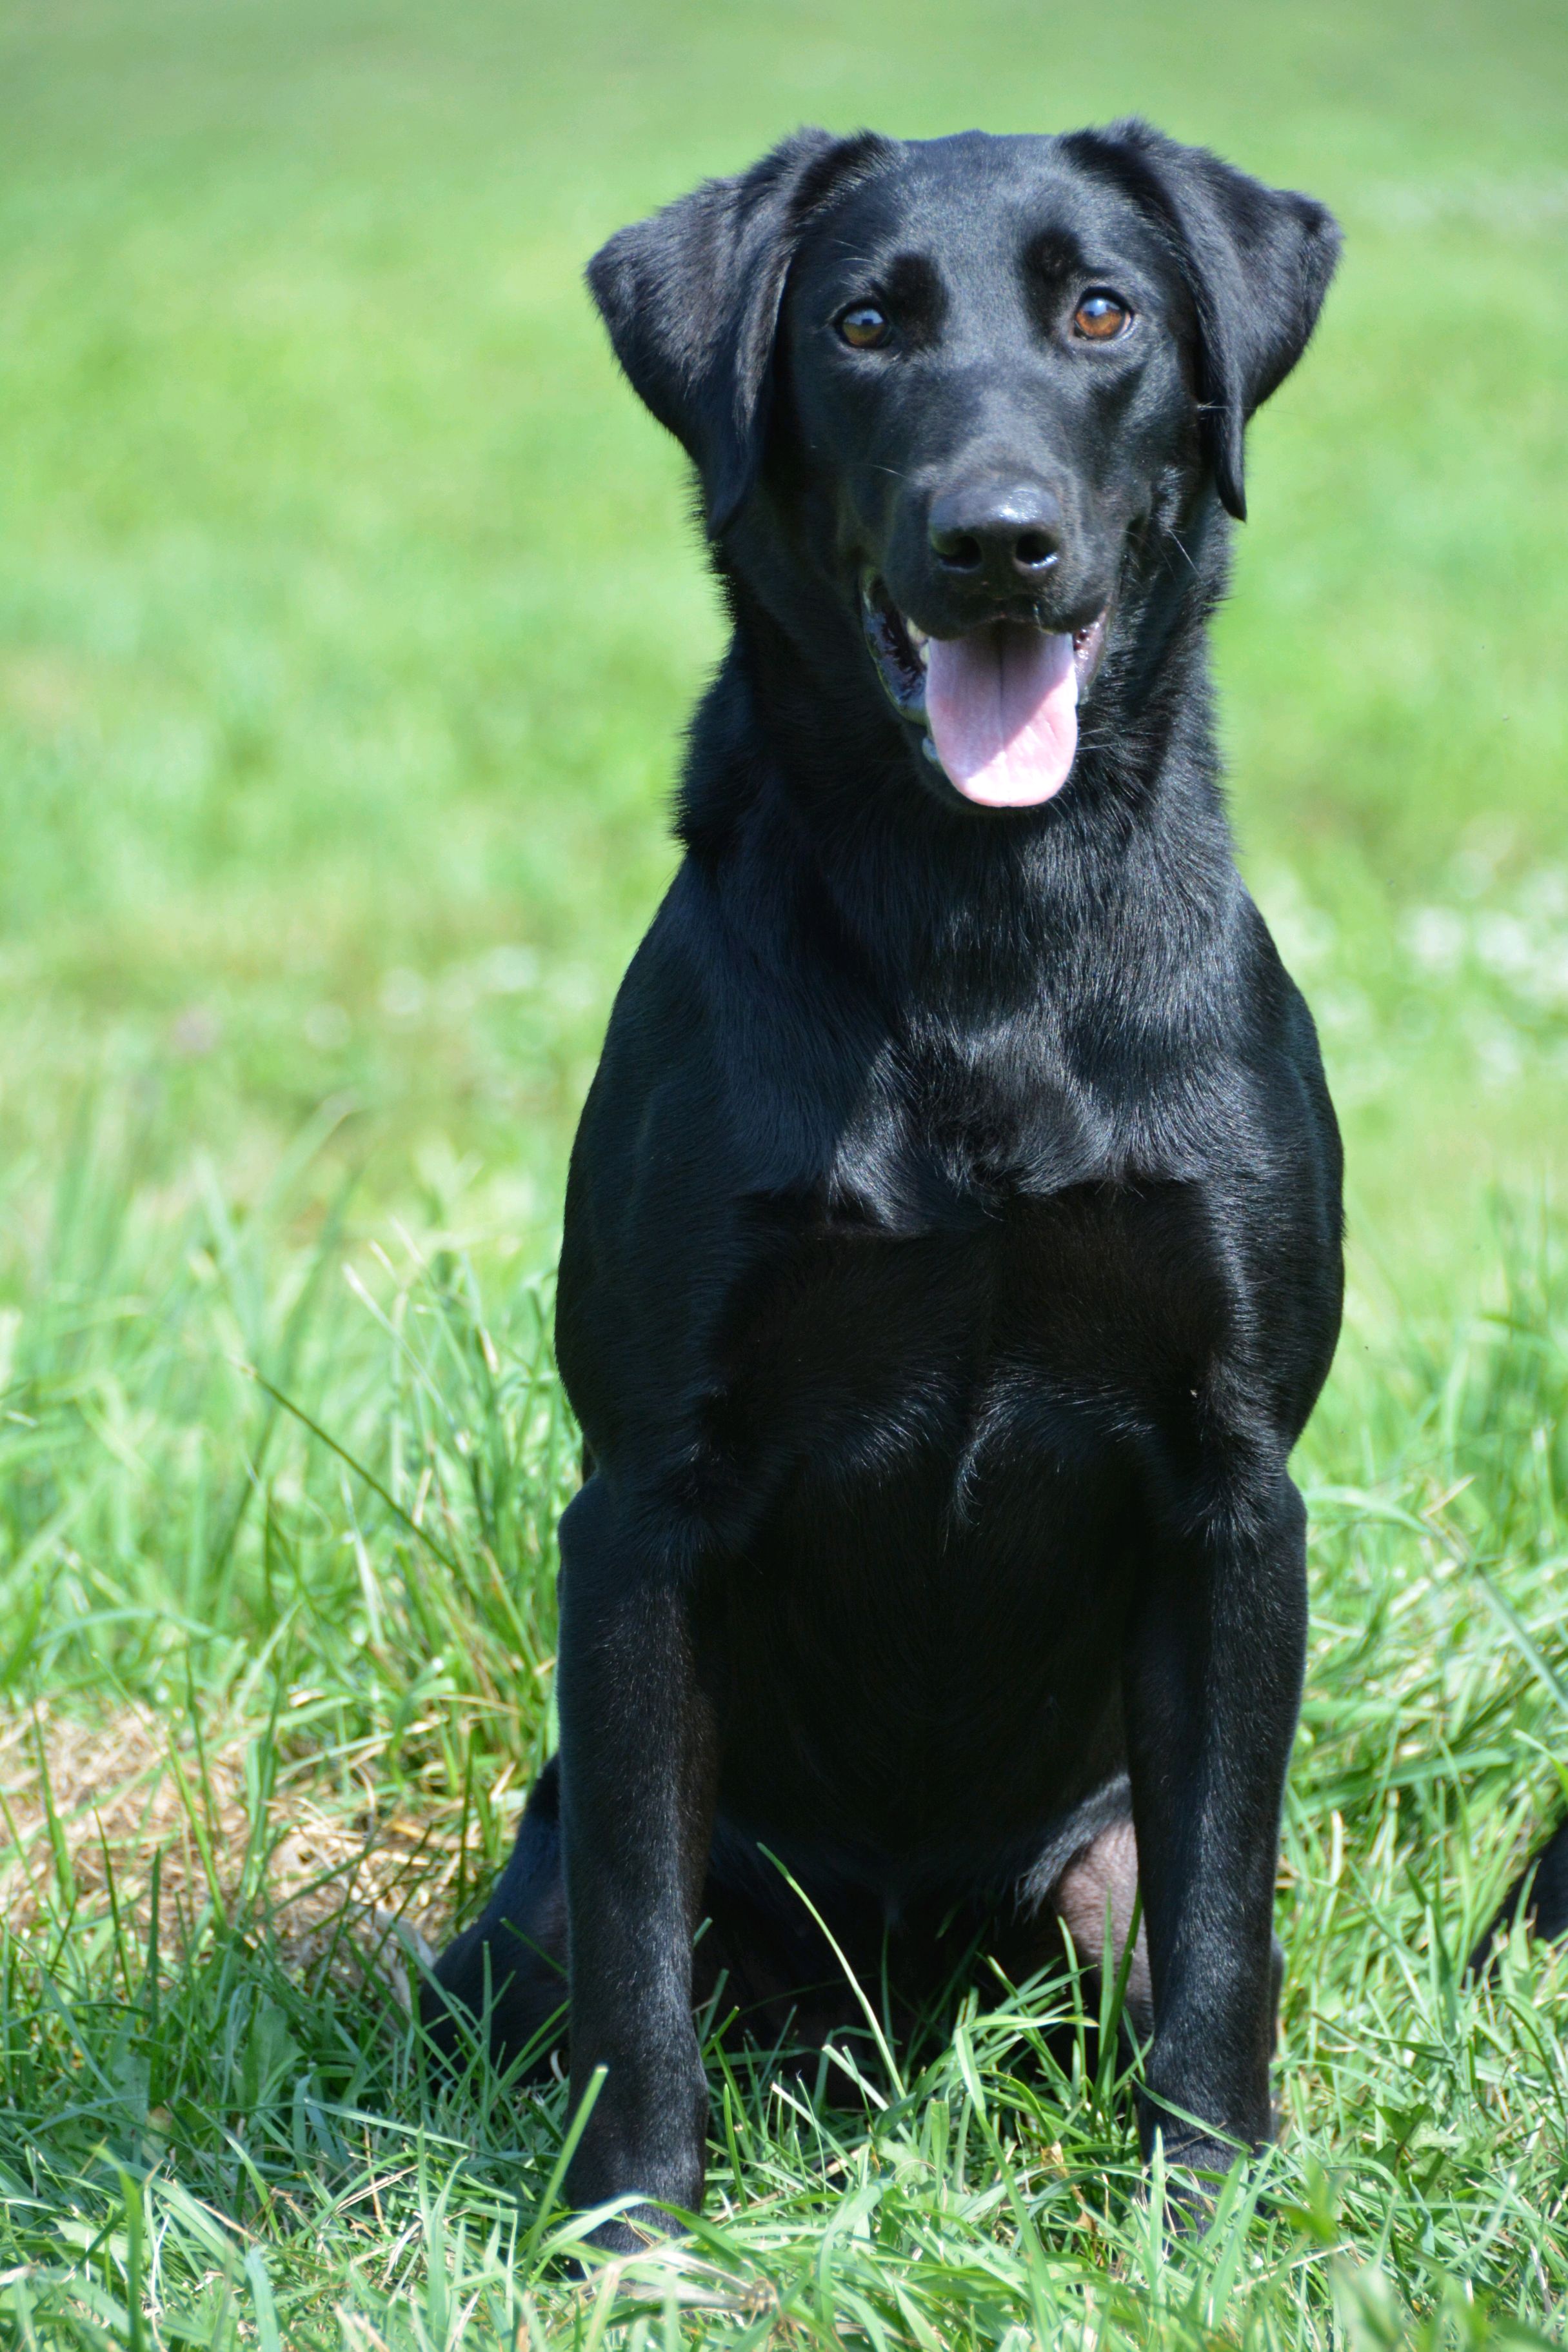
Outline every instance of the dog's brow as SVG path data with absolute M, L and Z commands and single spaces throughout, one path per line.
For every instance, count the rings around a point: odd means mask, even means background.
M 869 258 L 862 251 L 857 244 L 846 238 L 840 237 L 831 241 L 829 248 L 852 257 L 862 259 Z

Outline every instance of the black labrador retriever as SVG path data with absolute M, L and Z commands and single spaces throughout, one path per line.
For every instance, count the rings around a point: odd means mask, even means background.
M 1302 353 L 1339 242 L 1328 212 L 1133 122 L 1060 137 L 797 138 L 609 241 L 589 275 L 625 374 L 695 461 L 734 637 L 694 722 L 679 813 L 685 858 L 621 990 L 572 1159 L 558 1310 L 559 1360 L 585 1434 L 585 1484 L 560 1523 L 559 1754 L 531 1792 L 515 1853 L 484 1915 L 442 1958 L 426 2013 L 451 2038 L 450 2003 L 487 2017 L 497 2050 L 548 2057 L 569 1979 L 573 2099 L 606 2070 L 566 2182 L 572 2200 L 701 2201 L 707 2099 L 693 2000 L 817 2044 L 857 2016 L 846 1969 L 920 2009 L 981 1941 L 1016 1979 L 1073 1943 L 1093 1958 L 1143 1906 L 1126 2003 L 1148 2046 L 1140 2126 L 1184 2167 L 1218 2170 L 1268 2138 L 1279 1966 L 1270 1921 L 1282 1786 L 1297 1719 L 1307 1615 L 1303 1507 L 1286 1465 L 1331 1364 L 1341 1316 L 1341 1154 L 1311 1019 L 1236 871 L 1218 783 L 1205 636 L 1243 503 L 1243 427 Z

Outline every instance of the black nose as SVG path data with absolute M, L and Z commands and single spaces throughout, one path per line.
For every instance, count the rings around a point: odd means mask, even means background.
M 1059 559 L 1063 536 L 1061 502 L 1043 484 L 1031 480 L 992 478 L 960 484 L 938 493 L 929 511 L 929 542 L 939 567 L 955 578 L 1006 594 L 1040 584 Z

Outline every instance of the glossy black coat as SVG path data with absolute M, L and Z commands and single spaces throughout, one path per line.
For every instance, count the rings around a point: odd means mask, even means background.
M 1063 1867 L 1132 1809 L 1153 2000 L 1143 2125 L 1194 2166 L 1222 2165 L 1270 2133 L 1271 1908 L 1282 1783 L 1298 1712 L 1306 1617 L 1302 1509 L 1286 1464 L 1331 1363 L 1341 1312 L 1341 1154 L 1310 1017 L 1236 871 L 1217 778 L 1205 642 L 1242 494 L 1242 425 L 1304 347 L 1334 260 L 1336 233 L 1322 209 L 1127 123 L 1059 139 L 837 142 L 812 132 L 611 240 L 590 278 L 631 383 L 693 456 L 735 635 L 692 728 L 679 819 L 686 856 L 622 988 L 571 1161 L 557 1333 L 591 1474 L 561 1523 L 560 1746 L 486 1916 L 443 1959 L 440 1980 L 510 2048 L 545 2034 L 569 1959 L 573 2087 L 609 2069 L 568 2184 L 581 2205 L 632 2193 L 693 2207 L 701 2196 L 706 2094 L 692 2018 L 694 1930 L 699 1993 L 726 1969 L 726 2001 L 827 2026 L 849 2006 L 787 1868 L 861 1966 L 888 1933 L 915 2000 L 952 1967 L 956 1936 L 989 1936 L 1017 1969 L 1038 1959 Z M 1018 606 L 992 579 L 956 576 L 931 547 L 933 504 L 994 486 L 1051 501 L 1061 549 L 1028 614 L 1054 630 L 1110 615 L 1067 787 L 1041 808 L 998 813 L 962 801 L 883 688 L 862 625 L 864 583 L 938 637 Z M 1071 320 L 1091 285 L 1113 286 L 1135 320 L 1120 343 L 1082 346 Z M 869 289 L 893 323 L 883 349 L 852 352 L 835 320 Z

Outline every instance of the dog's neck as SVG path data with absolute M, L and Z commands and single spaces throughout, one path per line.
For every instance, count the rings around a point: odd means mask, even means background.
M 908 734 L 883 703 L 852 617 L 839 605 L 808 640 L 752 593 L 740 572 L 719 566 L 735 625 L 728 654 L 694 719 L 678 830 L 694 859 L 760 916 L 766 902 L 816 903 L 839 937 L 897 998 L 1006 998 L 1108 958 L 1132 995 L 1170 961 L 1173 941 L 1195 951 L 1229 920 L 1237 893 L 1231 844 L 1218 790 L 1206 640 L 1206 625 L 1224 584 L 1223 533 L 1193 534 L 1128 584 L 1095 693 L 1084 710 L 1077 764 L 1061 797 L 1037 811 L 1006 814 L 947 807 L 922 781 Z

